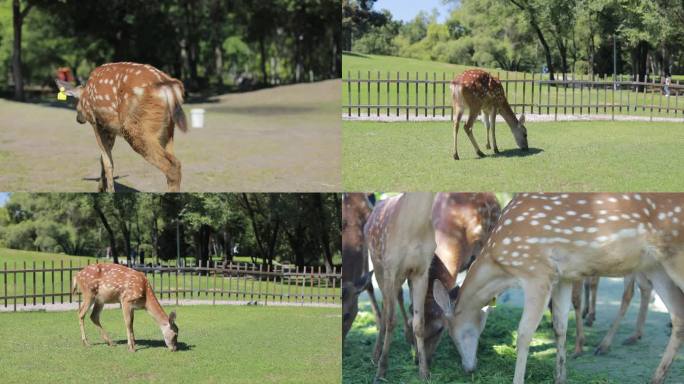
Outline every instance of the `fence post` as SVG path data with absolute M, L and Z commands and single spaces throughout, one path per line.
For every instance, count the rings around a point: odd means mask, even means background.
M 414 79 L 415 87 L 415 117 L 417 118 L 419 115 L 419 84 L 420 82 L 419 77 L 419 73 L 420 72 L 416 71 L 415 80 Z
M 368 97 L 367 104 L 367 117 L 371 117 L 371 107 L 370 109 L 371 101 L 371 72 L 369 69 L 367 72 L 367 93 Z
M 360 90 L 361 86 L 361 79 L 360 70 L 358 70 L 357 73 L 357 104 L 358 102 L 357 111 L 357 117 L 360 117 L 361 101 L 361 94 Z
M 534 112 L 534 100 L 535 78 L 535 71 L 531 72 L 531 95 L 530 104 L 531 102 L 530 109 L 530 113 L 533 114 Z
M 650 121 L 653 121 L 654 105 L 654 98 L 656 86 L 655 85 L 655 81 L 656 77 L 654 75 L 652 78 L 652 83 L 653 85 L 651 90 L 651 94 L 650 113 Z
M 70 285 L 73 280 L 72 277 L 72 260 L 69 260 L 69 279 Z M 72 291 L 73 290 L 69 289 L 69 303 L 71 303 L 73 302 Z
M 14 289 L 13 291 L 14 295 L 14 312 L 18 311 L 17 310 L 17 264 L 15 260 L 14 265 L 14 283 L 13 281 Z
M 352 111 L 352 107 L 351 109 L 352 103 L 352 98 L 351 79 L 351 73 L 348 69 L 347 79 L 348 97 L 348 117 L 351 117 Z
M 522 114 L 526 113 L 525 112 L 525 103 L 526 97 L 525 99 L 526 79 L 526 72 L 523 72 L 523 78 L 522 89 L 523 93 L 522 102 Z
M 557 121 L 558 111 L 558 100 L 559 92 L 558 87 L 559 89 L 557 82 L 555 85 L 555 109 L 554 107 L 555 112 L 554 117 L 554 121 Z
M 386 101 L 387 105 L 386 116 L 389 117 L 390 115 L 390 103 L 391 105 L 390 98 L 390 86 L 391 74 L 388 70 L 387 74 L 386 91 Z
M 36 283 L 36 263 L 37 262 L 33 261 L 33 265 L 32 269 L 33 269 L 32 273 L 33 279 L 33 304 L 35 307 L 36 303 L 37 296 Z
M 400 113 L 400 83 L 400 73 L 398 70 L 396 80 L 397 80 L 396 87 L 396 117 L 399 117 Z
M 436 76 L 436 72 L 433 72 L 433 104 L 433 118 L 436 117 L 436 89 L 437 83 Z
M 7 269 L 7 262 L 4 262 L 4 274 L 3 272 L 4 280 L 4 307 L 7 308 L 8 304 L 8 300 L 7 295 L 8 297 L 7 282 L 8 278 Z

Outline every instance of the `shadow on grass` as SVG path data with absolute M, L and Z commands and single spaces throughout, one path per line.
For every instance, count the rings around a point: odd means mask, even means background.
M 153 348 L 162 348 L 166 349 L 167 347 L 163 340 L 136 339 L 135 342 L 136 346 L 136 350 L 139 350 Z M 190 345 L 183 342 L 177 342 L 177 351 L 188 351 L 193 349 L 195 345 Z M 128 340 L 118 340 L 114 342 L 117 345 L 126 345 Z
M 114 179 L 114 184 L 115 190 L 116 192 L 125 193 L 132 193 L 139 192 L 139 190 L 121 183 L 117 182 L 117 180 L 127 177 L 128 177 L 128 175 L 125 175 L 121 176 L 115 176 Z M 87 181 L 93 181 L 99 183 L 100 179 L 99 177 L 85 177 L 81 179 Z
M 508 158 L 515 157 L 526 157 L 536 155 L 540 153 L 544 152 L 544 150 L 540 148 L 530 148 L 526 151 L 519 149 L 509 149 L 501 151 L 492 157 L 504 157 Z
M 362 58 L 371 58 L 367 55 L 355 52 L 349 51 L 343 51 L 344 55 L 352 56 Z
M 268 105 L 252 105 L 248 106 L 229 106 L 211 107 L 207 109 L 213 112 L 232 114 L 240 114 L 254 116 L 254 115 L 265 116 L 291 115 L 306 114 L 313 112 L 320 111 L 320 108 L 315 106 L 302 106 Z

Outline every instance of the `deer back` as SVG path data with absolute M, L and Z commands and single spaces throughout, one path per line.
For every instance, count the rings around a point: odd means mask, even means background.
M 147 279 L 144 274 L 127 267 L 116 264 L 95 264 L 86 267 L 77 273 L 76 278 L 78 284 L 82 292 L 94 295 L 97 300 L 104 303 L 108 303 L 125 301 L 132 302 L 138 306 L 144 306 L 145 300 L 149 286 Z

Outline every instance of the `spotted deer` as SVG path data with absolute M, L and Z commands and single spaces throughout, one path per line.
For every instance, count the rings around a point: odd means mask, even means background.
M 493 194 L 487 193 L 437 193 L 432 212 L 432 221 L 435 232 L 436 251 L 431 263 L 428 280 L 431 282 L 437 279 L 447 287 L 454 287 L 458 273 L 466 270 L 480 251 L 496 223 L 501 212 L 501 207 Z M 443 312 L 435 301 L 433 294 L 432 284 L 428 284 L 428 289 L 425 301 L 425 342 L 426 358 L 429 364 L 438 345 L 445 327 Z M 408 341 L 415 345 L 415 341 L 410 326 L 411 316 L 406 314 L 403 304 L 403 294 L 400 294 L 400 309 L 404 322 L 404 333 Z
M 371 205 L 365 193 L 344 193 L 342 197 L 342 261 L 343 265 L 342 274 L 343 332 L 343 341 L 350 329 L 358 312 L 358 295 L 364 291 L 368 293 L 372 309 L 379 325 L 379 312 L 372 284 L 372 271 L 369 273 L 368 256 L 364 249 L 364 241 L 363 228 L 371 212 Z
M 555 383 L 566 382 L 566 355 L 565 344 L 572 283 L 590 276 L 622 276 L 632 273 L 641 273 L 651 282 L 669 310 L 673 326 L 671 337 L 651 382 L 661 384 L 684 338 L 684 227 L 684 194 L 524 194 L 518 196 L 507 206 L 481 254 L 472 265 L 455 300 L 450 299 L 449 293 L 439 280 L 434 283 L 435 299 L 447 316 L 450 334 L 461 356 L 464 369 L 469 373 L 475 369 L 478 340 L 486 320 L 482 310 L 492 298 L 509 286 L 521 284 L 525 297 L 523 314 L 518 327 L 517 350 L 514 383 L 523 384 L 530 342 L 549 300 L 553 299 L 553 327 L 557 346 Z
M 93 126 L 96 140 L 101 151 L 101 173 L 99 191 L 114 192 L 113 162 L 111 153 L 116 136 L 122 136 L 136 152 L 162 171 L 166 177 L 169 192 L 180 192 L 181 172 L 181 164 L 174 154 L 174 126 L 178 126 L 182 132 L 187 132 L 187 123 L 182 107 L 184 88 L 182 82 L 149 65 L 126 62 L 105 64 L 95 69 L 85 85 L 74 87 L 69 83 L 56 80 L 59 87 L 65 88 L 65 93 L 78 99 L 76 121 L 81 124 L 88 122 Z
M 373 361 L 378 363 L 375 382 L 382 381 L 387 371 L 390 346 L 396 319 L 396 311 L 397 295 L 404 281 L 408 280 L 411 286 L 412 300 L 415 310 L 413 318 L 413 332 L 415 336 L 420 376 L 425 379 L 430 375 L 426 358 L 424 340 L 424 304 L 427 292 L 429 268 L 435 251 L 435 233 L 432 226 L 431 215 L 434 198 L 434 193 L 405 193 L 386 199 L 373 210 L 364 227 L 366 246 L 372 260 L 374 271 L 383 299 L 379 330 L 374 348 Z
M 523 150 L 528 150 L 527 131 L 524 125 L 525 119 L 524 113 L 518 120 L 507 101 L 501 81 L 483 70 L 473 69 L 464 72 L 456 77 L 451 83 L 453 113 L 456 117 L 453 126 L 453 156 L 455 160 L 459 160 L 457 145 L 457 137 L 460 123 L 464 109 L 469 109 L 469 114 L 464 129 L 479 157 L 486 157 L 480 149 L 472 133 L 474 123 L 481 110 L 484 114 L 484 118 L 487 131 L 487 149 L 493 148 L 495 153 L 499 153 L 495 136 L 495 126 L 497 113 L 501 115 L 509 126 L 519 148 Z M 490 129 L 492 141 L 490 146 Z
M 77 293 L 77 288 L 81 291 L 83 300 L 78 313 L 82 341 L 85 346 L 89 345 L 85 334 L 84 318 L 92 304 L 93 308 L 90 318 L 100 332 L 103 339 L 110 345 L 114 345 L 110 338 L 102 327 L 99 319 L 105 303 L 121 303 L 127 332 L 128 346 L 129 351 L 135 352 L 135 343 L 133 327 L 134 310 L 144 308 L 154 319 L 161 329 L 167 347 L 172 351 L 176 351 L 177 345 L 178 328 L 175 323 L 176 315 L 173 311 L 167 315 L 158 301 L 147 279 L 144 274 L 127 267 L 116 264 L 94 264 L 86 267 L 77 273 L 73 280 L 72 289 L 72 294 Z

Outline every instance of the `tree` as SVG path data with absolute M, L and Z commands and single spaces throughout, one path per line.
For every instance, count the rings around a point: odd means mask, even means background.
M 12 64 L 15 89 L 15 99 L 22 101 L 25 99 L 23 84 L 22 65 L 21 53 L 22 31 L 24 21 L 30 11 L 33 7 L 34 3 L 28 0 L 27 1 L 23 8 L 21 0 L 12 0 L 13 18 L 13 24 L 14 34 L 13 47 Z

